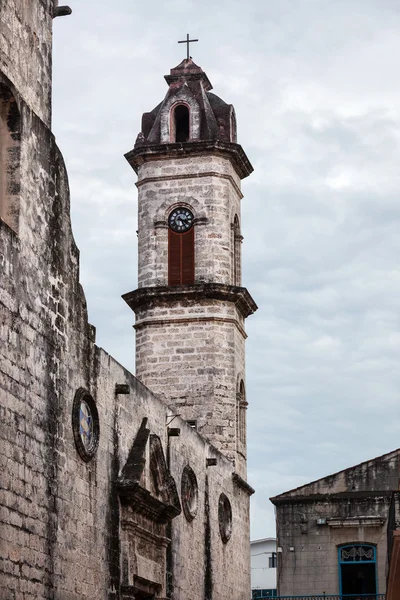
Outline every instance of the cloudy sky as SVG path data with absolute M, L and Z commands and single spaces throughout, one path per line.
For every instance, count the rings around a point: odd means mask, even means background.
M 167 89 L 163 76 L 185 57 L 184 46 L 176 43 L 188 33 L 201 40 L 190 49 L 194 59 L 207 73 L 217 94 L 236 107 L 239 139 L 256 171 L 243 183 L 244 282 L 260 307 L 256 314 L 248 319 L 247 364 L 249 482 L 258 490 L 252 501 L 252 539 L 275 535 L 274 513 L 269 497 L 400 446 L 399 356 L 400 238 L 400 3 L 396 0 L 171 0 L 144 2 L 129 0 L 69 0 L 74 14 L 54 21 L 54 105 L 53 128 L 67 163 L 70 178 L 73 227 L 81 255 L 81 277 L 87 296 L 90 320 L 97 328 L 97 342 L 130 370 L 134 369 L 133 315 L 119 296 L 136 288 L 137 254 L 136 242 L 137 204 L 135 175 L 122 155 L 133 147 L 143 114 L 161 101 Z

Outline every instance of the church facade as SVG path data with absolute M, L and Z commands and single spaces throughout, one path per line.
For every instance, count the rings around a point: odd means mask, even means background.
M 143 115 L 141 132 L 126 158 L 138 176 L 138 289 L 126 293 L 123 298 L 136 315 L 136 377 L 95 344 L 95 328 L 88 323 L 85 296 L 79 281 L 79 255 L 70 226 L 68 174 L 51 130 L 52 18 L 70 13 L 54 0 L 0 0 L 0 257 L 1 261 L 0 320 L 0 457 L 2 468 L 0 496 L 0 564 L 2 599 L 109 600 L 243 600 L 250 597 L 249 498 L 253 491 L 246 481 L 245 319 L 258 308 L 241 282 L 240 183 L 253 169 L 237 140 L 235 110 L 211 92 L 211 85 L 204 71 L 187 58 L 166 76 L 167 96 L 154 110 Z

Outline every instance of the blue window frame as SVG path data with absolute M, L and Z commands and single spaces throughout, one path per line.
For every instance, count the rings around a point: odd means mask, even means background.
M 354 544 L 349 544 L 338 547 L 338 562 L 339 572 L 340 594 L 342 597 L 366 594 L 376 595 L 378 591 L 376 565 L 376 546 L 370 544 L 356 543 Z

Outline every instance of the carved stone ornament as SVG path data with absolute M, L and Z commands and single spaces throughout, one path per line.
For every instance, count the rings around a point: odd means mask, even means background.
M 96 452 L 98 447 L 100 433 L 98 411 L 94 400 L 88 391 L 83 388 L 79 388 L 76 393 L 74 399 L 72 413 L 72 426 L 75 443 L 79 454 L 84 461 L 88 461 L 92 459 Z
M 219 499 L 218 514 L 219 526 L 221 538 L 224 543 L 228 542 L 231 536 L 232 532 L 232 511 L 231 504 L 229 500 L 225 494 L 221 493 Z
M 160 438 L 149 431 L 147 418 L 143 418 L 122 471 L 115 484 L 121 503 L 120 521 L 121 525 L 121 600 L 144 599 L 165 600 L 166 594 L 167 547 L 171 543 L 167 533 L 167 524 L 181 512 L 179 498 L 175 482 L 169 471 Z M 145 460 L 149 449 L 149 461 Z
M 198 508 L 198 489 L 197 480 L 194 472 L 191 467 L 187 465 L 182 472 L 181 487 L 181 498 L 183 510 L 186 518 L 190 523 L 196 516 Z

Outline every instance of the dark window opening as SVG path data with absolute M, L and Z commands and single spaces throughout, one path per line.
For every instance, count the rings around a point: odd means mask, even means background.
M 354 563 L 352 564 L 341 564 L 342 592 L 343 595 L 354 595 L 356 596 L 364 594 L 376 594 L 376 586 L 375 563 Z
M 177 285 L 193 284 L 195 272 L 194 265 L 194 228 L 192 227 L 187 233 L 177 233 L 169 229 L 168 246 L 168 285 L 172 286 Z
M 6 86 L 0 83 L 0 219 L 7 223 L 14 231 L 18 231 L 19 209 L 20 179 L 20 160 L 21 130 L 20 115 L 16 101 L 11 92 Z
M 231 113 L 230 118 L 230 141 L 234 143 L 236 142 L 236 131 L 235 118 L 233 113 Z
M 276 553 L 273 552 L 269 558 L 269 568 L 276 568 L 277 566 L 277 557 Z
M 197 421 L 195 420 L 188 420 L 187 423 L 190 427 L 196 430 L 197 430 Z
M 376 548 L 371 545 L 364 544 L 362 545 L 347 545 L 339 548 L 340 586 L 341 594 L 350 600 L 355 600 L 361 595 L 376 595 Z
M 178 105 L 175 109 L 174 114 L 175 136 L 175 142 L 185 142 L 189 141 L 189 134 L 190 130 L 189 123 L 189 110 L 187 106 L 183 105 Z

